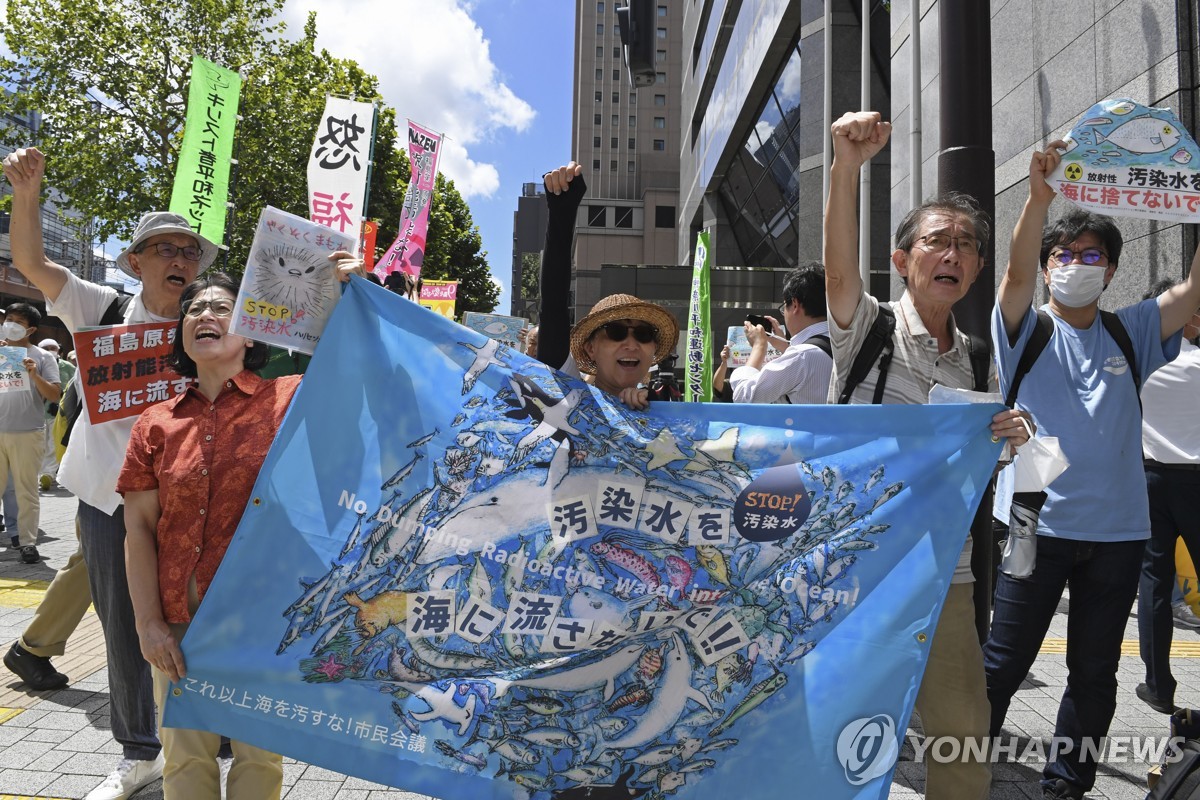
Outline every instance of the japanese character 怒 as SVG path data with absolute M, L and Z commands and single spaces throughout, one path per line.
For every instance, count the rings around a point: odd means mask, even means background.
M 357 123 L 357 114 L 353 114 L 349 121 L 331 116 L 325 119 L 326 133 L 318 139 L 318 146 L 314 153 L 320 167 L 324 169 L 339 169 L 350 160 L 355 171 L 361 170 L 356 143 L 361 135 L 365 133 L 365 129 Z

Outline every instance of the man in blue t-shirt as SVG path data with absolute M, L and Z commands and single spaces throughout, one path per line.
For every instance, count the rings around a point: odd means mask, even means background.
M 992 329 L 1002 391 L 1007 394 L 1019 360 L 1038 322 L 1032 303 L 1040 272 L 1050 292 L 1049 315 L 1053 325 L 1048 343 L 1021 383 L 1017 404 L 1031 413 L 1041 434 L 1056 436 L 1071 466 L 1049 486 L 1038 523 L 1036 566 L 1028 579 L 999 574 L 990 638 L 984 648 L 988 694 L 992 709 L 991 736 L 998 736 L 1010 702 L 1035 659 L 1068 581 L 1071 587 L 1067 651 L 1068 678 L 1053 735 L 1069 740 L 1043 769 L 1043 797 L 1053 800 L 1081 798 L 1095 784 L 1095 753 L 1101 749 L 1115 710 L 1118 666 L 1124 628 L 1136 594 L 1144 544 L 1150 529 L 1141 446 L 1141 416 L 1134 374 L 1142 380 L 1179 353 L 1180 331 L 1200 302 L 1200 252 L 1194 260 L 1188 279 L 1159 297 L 1116 311 L 1132 345 L 1133 365 L 1099 318 L 1098 299 L 1116 271 L 1123 237 L 1109 218 L 1074 210 L 1043 230 L 1054 192 L 1046 180 L 1059 163 L 1063 142 L 1057 141 L 1031 158 L 1028 198 L 1013 233 L 1009 259 L 993 314 Z

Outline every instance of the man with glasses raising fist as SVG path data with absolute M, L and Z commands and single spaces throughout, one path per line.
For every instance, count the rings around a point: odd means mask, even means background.
M 824 233 L 827 305 L 834 364 L 829 398 L 851 403 L 925 404 L 932 386 L 994 390 L 995 378 L 990 377 L 986 343 L 976 343 L 956 326 L 951 307 L 963 298 L 980 273 L 989 233 L 988 217 L 970 196 L 949 193 L 909 211 L 897 228 L 891 262 L 907 286 L 903 296 L 887 310 L 864 287 L 858 272 L 857 188 L 860 168 L 886 145 L 892 127 L 877 112 L 848 112 L 832 125 L 833 152 Z M 978 743 L 987 735 L 989 713 L 981 649 L 975 626 L 970 544 L 967 530 L 944 530 L 936 533 L 965 543 L 929 647 L 928 661 L 915 705 L 927 737 Z M 962 761 L 927 760 L 926 798 L 930 800 L 985 800 L 990 785 L 990 764 L 966 746 Z M 991 428 L 993 438 L 1007 437 L 1017 446 L 1028 438 L 1016 411 L 1006 410 L 994 416 Z M 871 334 L 884 338 L 877 323 L 891 315 L 890 332 L 868 365 L 861 362 Z
M 87 800 L 122 800 L 161 776 L 163 762 L 156 727 L 151 675 L 140 649 L 126 577 L 124 546 L 126 531 L 121 497 L 115 487 L 135 417 L 92 427 L 84 413 L 75 425 L 59 471 L 59 482 L 78 497 L 77 531 L 81 546 L 54 579 L 23 636 L 6 653 L 3 663 L 34 691 L 66 687 L 68 679 L 52 667 L 49 657 L 63 654 L 66 640 L 92 602 L 95 606 L 106 639 L 112 733 L 124 752 L 118 768 L 87 796 Z M 84 327 L 177 320 L 182 290 L 214 262 L 219 248 L 194 232 L 183 217 L 166 212 L 149 212 L 140 219 L 128 248 L 117 257 L 117 267 L 142 282 L 141 291 L 122 307 L 115 289 L 85 281 L 45 256 L 38 199 L 46 157 L 34 147 L 15 151 L 4 159 L 3 170 L 13 189 L 10 235 L 13 265 L 46 296 L 48 313 L 59 317 L 72 333 Z

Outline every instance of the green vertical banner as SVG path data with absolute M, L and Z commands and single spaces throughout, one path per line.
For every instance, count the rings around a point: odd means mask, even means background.
M 212 242 L 223 244 L 228 199 L 231 164 L 241 82 L 239 74 L 194 55 L 192 66 L 185 127 L 170 204 L 170 211 L 179 214 L 188 220 L 193 229 Z
M 710 233 L 706 230 L 698 233 L 695 254 L 687 330 L 684 399 L 690 402 L 709 402 L 712 398 L 712 340 L 710 320 Z

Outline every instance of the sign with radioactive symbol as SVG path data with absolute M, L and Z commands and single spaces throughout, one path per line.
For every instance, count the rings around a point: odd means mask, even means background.
M 1071 163 L 1065 166 L 1064 174 L 1067 179 L 1073 181 L 1078 181 L 1082 177 L 1083 171 L 1081 166 L 1077 163 Z

